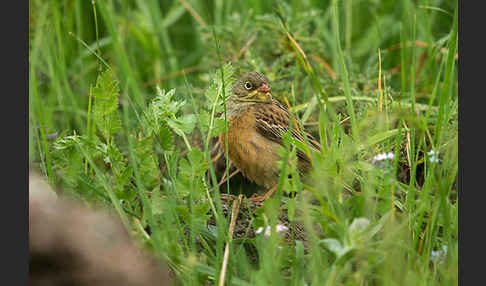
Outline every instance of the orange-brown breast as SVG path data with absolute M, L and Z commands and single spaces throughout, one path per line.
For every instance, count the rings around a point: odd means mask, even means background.
M 279 171 L 277 162 L 281 159 L 278 153 L 279 144 L 264 137 L 255 130 L 255 118 L 251 108 L 229 118 L 230 122 L 228 132 L 228 153 L 229 157 L 235 165 L 242 173 L 246 177 L 257 184 L 268 188 L 278 183 Z M 219 139 L 223 148 L 225 148 L 225 134 L 223 133 Z

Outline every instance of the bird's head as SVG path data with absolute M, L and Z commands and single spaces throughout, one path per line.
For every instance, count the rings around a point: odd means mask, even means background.
M 232 89 L 233 100 L 237 102 L 262 103 L 268 103 L 272 102 L 272 97 L 270 91 L 269 81 L 267 77 L 259 73 L 255 72 L 248 72 L 242 76 L 233 84 Z

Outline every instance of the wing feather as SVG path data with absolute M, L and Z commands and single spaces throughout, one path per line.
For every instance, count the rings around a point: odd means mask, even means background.
M 290 111 L 274 99 L 272 104 L 265 104 L 255 105 L 254 110 L 257 131 L 266 138 L 283 145 L 282 139 L 283 140 L 282 134 L 288 131 L 290 116 Z M 321 147 L 317 140 L 311 135 L 304 131 L 308 141 L 314 150 L 318 151 Z M 291 133 L 294 138 L 304 143 L 306 142 L 303 137 L 296 128 L 293 128 Z M 297 156 L 303 160 L 310 163 L 310 160 L 306 154 L 301 150 L 297 148 Z

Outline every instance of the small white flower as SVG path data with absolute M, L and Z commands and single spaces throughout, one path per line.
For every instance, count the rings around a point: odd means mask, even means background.
M 283 225 L 277 224 L 276 229 L 277 233 L 279 233 L 284 232 L 288 230 L 288 227 L 287 227 Z M 264 234 L 265 237 L 269 237 L 270 235 L 271 230 L 270 226 L 266 226 Z M 257 234 L 259 234 L 263 232 L 263 227 L 259 227 L 255 232 Z
M 439 155 L 438 151 L 437 154 L 434 150 L 430 150 L 427 154 L 429 155 L 429 160 L 431 163 L 435 163 L 439 162 L 438 153 Z
M 372 160 L 373 164 L 374 163 L 388 159 L 390 159 L 390 160 L 394 158 L 394 153 L 392 152 L 388 152 L 390 153 L 382 153 L 374 156 Z
M 277 224 L 276 229 L 277 232 L 279 233 L 284 232 L 288 230 L 288 227 L 287 227 L 283 225 Z
M 447 255 L 447 251 L 448 249 L 446 245 L 443 245 L 441 250 L 433 250 L 431 253 L 430 257 L 430 261 L 436 263 L 441 264 L 444 262 L 445 258 Z

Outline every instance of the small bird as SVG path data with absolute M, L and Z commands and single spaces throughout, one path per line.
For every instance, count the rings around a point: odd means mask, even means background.
M 277 162 L 282 159 L 279 153 L 279 146 L 283 145 L 283 134 L 288 131 L 290 120 L 290 111 L 271 96 L 268 77 L 256 72 L 247 72 L 232 85 L 232 94 L 227 101 L 227 116 L 229 120 L 228 137 L 228 152 L 229 158 L 245 177 L 259 185 L 271 189 L 262 196 L 253 197 L 249 199 L 256 202 L 263 201 L 272 195 L 278 184 L 280 171 Z M 298 168 L 301 173 L 307 173 L 311 166 L 310 156 L 303 151 L 297 148 Z M 320 150 L 321 146 L 309 133 L 304 134 L 314 151 Z M 291 132 L 292 137 L 304 143 L 304 137 L 295 125 Z M 226 134 L 222 133 L 219 138 L 221 146 L 225 149 Z

